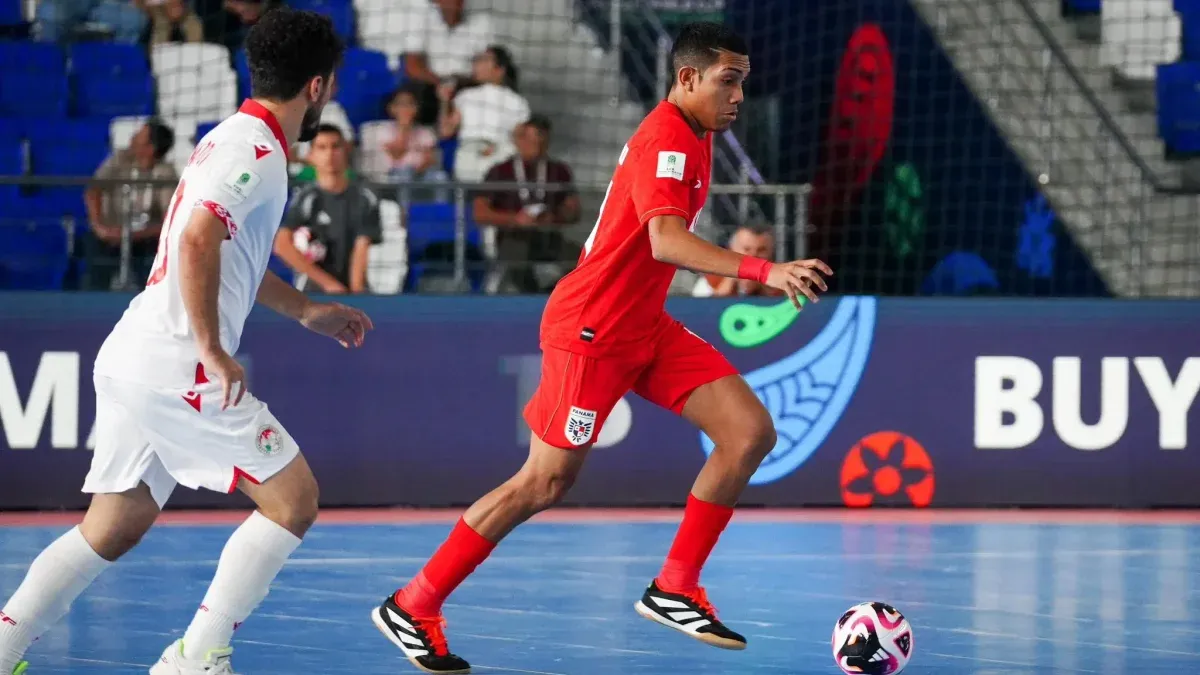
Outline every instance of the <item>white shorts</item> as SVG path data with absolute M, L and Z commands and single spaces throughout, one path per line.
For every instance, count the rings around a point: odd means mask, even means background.
M 221 411 L 221 383 L 216 381 L 197 385 L 193 391 L 157 388 L 93 375 L 97 399 L 95 428 L 96 445 L 90 470 L 83 487 L 83 493 L 122 493 L 145 481 L 160 508 L 165 505 L 176 485 L 233 493 L 240 478 L 259 484 L 285 468 L 300 452 L 295 442 L 263 402 L 247 392 L 237 406 Z

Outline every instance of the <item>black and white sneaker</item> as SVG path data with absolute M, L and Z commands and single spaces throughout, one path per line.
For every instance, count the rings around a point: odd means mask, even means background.
M 397 605 L 392 595 L 381 606 L 372 611 L 371 617 L 374 624 L 404 655 L 415 667 L 427 673 L 446 674 L 470 674 L 470 663 L 449 652 L 444 630 L 445 619 L 440 616 L 427 618 L 415 617 Z
M 705 590 L 699 587 L 692 593 L 672 593 L 660 589 L 654 580 L 635 606 L 636 611 L 643 617 L 672 628 L 715 647 L 732 650 L 743 650 L 746 646 L 746 638 L 731 630 L 719 621 L 714 608 L 708 599 Z

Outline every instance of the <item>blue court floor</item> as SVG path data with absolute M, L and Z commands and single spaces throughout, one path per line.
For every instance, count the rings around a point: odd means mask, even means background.
M 703 579 L 724 620 L 750 638 L 747 651 L 724 653 L 637 617 L 631 607 L 660 564 L 675 529 L 671 523 L 533 523 L 517 530 L 458 592 L 446 608 L 452 648 L 475 664 L 475 672 L 589 675 L 716 673 L 755 675 L 836 673 L 828 645 L 833 624 L 845 608 L 862 600 L 883 600 L 903 611 L 914 626 L 914 658 L 906 673 L 985 674 L 1014 673 L 1200 673 L 1200 527 L 1190 525 L 866 524 L 734 521 L 719 545 Z M 245 675 L 384 674 L 415 672 L 369 622 L 368 611 L 416 571 L 448 531 L 447 524 L 367 525 L 318 525 L 279 578 L 273 593 L 236 635 L 234 666 Z M 31 673 L 141 673 L 185 627 L 202 596 L 232 525 L 162 526 L 151 533 L 140 548 L 104 575 L 78 602 L 64 624 L 46 634 L 30 651 Z M 0 597 L 14 591 L 32 557 L 65 527 L 7 527 L 0 530 Z

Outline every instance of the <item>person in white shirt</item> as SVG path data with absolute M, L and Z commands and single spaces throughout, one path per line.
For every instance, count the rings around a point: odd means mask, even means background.
M 469 182 L 480 181 L 492 166 L 512 155 L 515 151 L 512 141 L 514 130 L 530 118 L 531 110 L 528 101 L 517 92 L 518 72 L 511 53 L 502 46 L 492 44 L 475 56 L 472 73 L 475 84 L 459 91 L 450 98 L 452 90 L 446 85 L 441 86 L 438 93 L 441 104 L 439 119 L 441 137 L 451 137 L 457 135 L 459 143 L 455 154 L 454 173 L 457 180 Z
M 431 3 L 426 0 L 424 7 L 409 14 L 412 24 L 404 26 L 401 42 L 406 75 L 410 79 L 433 85 L 467 79 L 472 69 L 472 58 L 493 41 L 493 29 L 490 15 L 484 12 L 466 11 L 463 0 L 437 0 Z
M 234 533 L 223 550 L 213 581 L 184 637 L 171 644 L 150 670 L 151 675 L 232 675 L 230 640 L 234 631 L 265 597 L 274 578 L 316 517 L 317 484 L 296 443 L 265 404 L 246 391 L 244 368 L 234 359 L 249 311 L 256 301 L 347 347 L 360 346 L 372 322 L 363 312 L 342 305 L 313 302 L 266 269 L 287 199 L 286 153 L 292 143 L 309 139 L 317 126 L 344 48 L 328 17 L 283 8 L 270 11 L 250 29 L 245 46 L 251 70 L 252 99 L 198 142 L 171 200 L 146 288 L 132 302 L 100 350 L 92 373 L 96 392 L 96 448 L 83 491 L 94 494 L 84 520 L 41 552 L 0 614 L 0 674 L 19 673 L 27 666 L 21 659 L 31 642 L 65 616 L 74 600 L 113 562 L 134 547 L 154 522 L 177 484 L 226 492 L 240 489 L 259 507 Z

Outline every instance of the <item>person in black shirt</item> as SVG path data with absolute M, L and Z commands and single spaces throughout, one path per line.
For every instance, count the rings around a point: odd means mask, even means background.
M 348 178 L 349 146 L 341 131 L 333 125 L 321 125 L 312 143 L 308 160 L 316 171 L 316 181 L 299 189 L 293 198 L 275 240 L 275 253 L 295 272 L 297 287 L 305 292 L 339 294 L 367 292 L 368 249 L 382 240 L 377 197 L 373 192 Z

